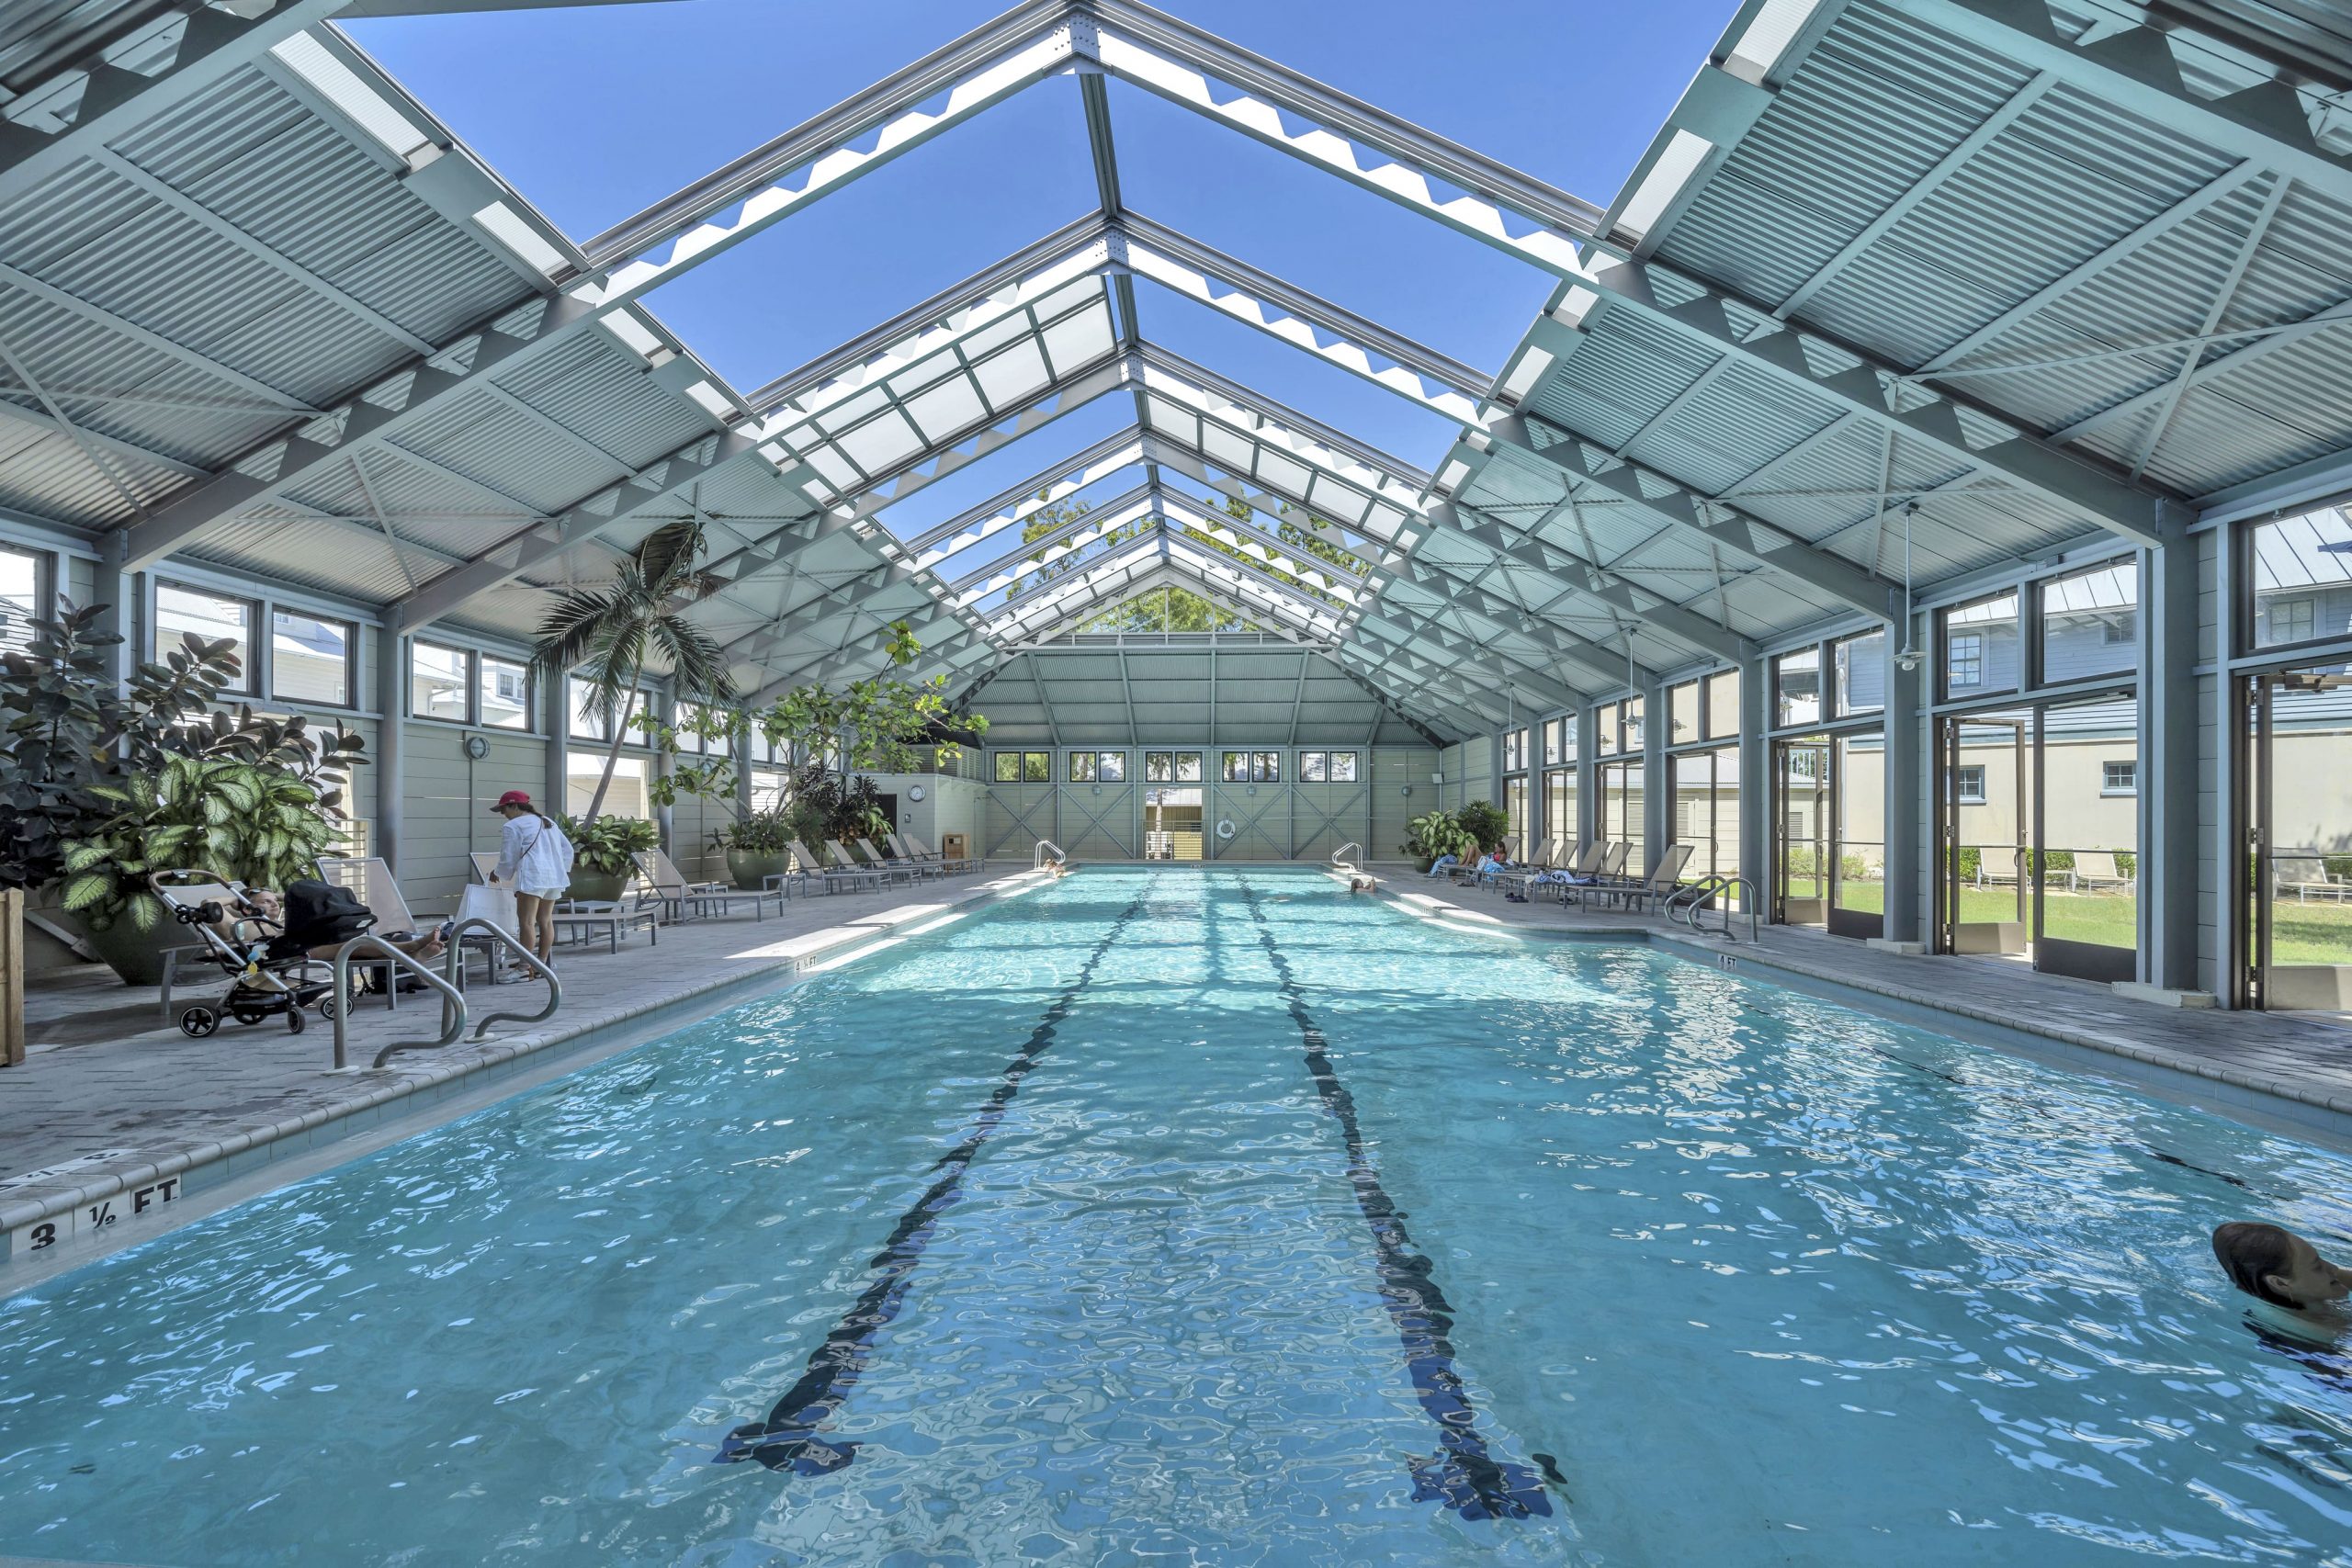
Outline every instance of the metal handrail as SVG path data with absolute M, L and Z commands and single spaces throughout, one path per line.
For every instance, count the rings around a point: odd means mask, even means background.
M 1034 852 L 1033 870 L 1043 869 L 1046 863 L 1046 851 L 1052 850 L 1052 860 L 1057 863 L 1066 861 L 1067 855 L 1060 846 L 1049 840 L 1039 839 Z
M 458 980 L 462 965 L 462 940 L 469 931 L 483 931 L 521 957 L 528 968 L 548 983 L 549 994 L 547 1005 L 537 1013 L 527 1015 L 507 1012 L 494 1013 L 481 1020 L 475 1027 L 472 1039 L 480 1041 L 492 1024 L 503 1021 L 536 1023 L 555 1015 L 562 1000 L 561 985 L 555 972 L 513 933 L 483 916 L 473 916 L 458 921 L 448 935 L 445 973 L 453 983 Z
M 1750 925 L 1749 942 L 1754 943 L 1759 940 L 1758 906 L 1761 900 L 1760 893 L 1753 883 L 1744 876 L 1733 875 L 1727 879 L 1727 891 L 1736 894 Z M 1727 908 L 1723 909 L 1724 920 L 1722 934 L 1726 941 L 1733 940 L 1730 928 L 1731 913 Z
M 1358 869 L 1343 858 L 1350 850 L 1361 851 L 1363 847 L 1360 841 L 1351 840 L 1332 852 L 1331 862 L 1335 868 L 1351 871 Z
M 380 1069 L 389 1057 L 402 1050 L 443 1047 L 454 1043 L 463 1031 L 467 1011 L 463 995 L 440 976 L 383 938 L 371 934 L 361 934 L 338 948 L 334 963 L 334 1062 L 337 1071 L 346 1067 L 346 1026 L 353 999 L 349 985 L 349 964 L 354 953 L 369 949 L 400 968 L 410 970 L 443 995 L 443 1032 L 438 1040 L 401 1042 L 384 1047 L 370 1066 Z M 388 977 L 388 985 L 398 985 L 397 974 Z
M 1750 924 L 1750 942 L 1757 942 L 1759 929 L 1756 906 L 1757 897 L 1753 884 L 1743 876 L 1718 874 L 1695 883 L 1683 885 L 1665 901 L 1664 908 L 1670 921 L 1679 919 L 1696 935 L 1706 931 L 1702 920 L 1707 898 L 1745 891 L 1740 902 Z M 1736 940 L 1731 931 L 1732 913 L 1726 903 L 1716 906 L 1724 919 L 1718 933 L 1726 941 Z

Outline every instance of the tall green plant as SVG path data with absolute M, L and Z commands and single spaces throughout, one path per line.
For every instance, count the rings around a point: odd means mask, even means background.
M 1401 849 L 1426 863 L 1450 853 L 1464 861 L 1476 854 L 1480 847 L 1476 838 L 1454 814 L 1436 809 L 1408 821 L 1409 841 Z
M 171 755 L 153 770 L 133 770 L 116 782 L 94 786 L 93 793 L 114 807 L 114 815 L 86 836 L 75 839 L 65 854 L 62 906 L 95 930 L 106 930 L 127 914 L 141 931 L 154 929 L 160 908 L 146 895 L 149 873 L 179 868 L 200 870 L 257 886 L 281 888 L 298 878 L 315 875 L 315 862 L 338 837 L 340 814 L 327 802 L 341 795 L 316 761 L 290 768 L 280 759 L 258 761 L 243 758 Z
M 126 689 L 118 689 L 108 650 L 124 639 L 98 629 L 104 607 L 65 608 L 54 618 L 32 618 L 26 646 L 0 655 L 0 886 L 40 888 L 60 877 L 70 841 L 114 815 L 114 808 L 94 790 L 120 777 L 125 766 L 152 769 L 159 765 L 168 746 L 182 746 L 181 728 L 220 698 L 240 673 L 232 642 L 188 637 L 184 648 L 135 668 Z
M 736 695 L 724 651 L 709 635 L 684 617 L 684 609 L 717 592 L 723 583 L 698 565 L 706 547 L 705 528 L 697 519 L 665 524 L 650 534 L 621 561 L 611 583 L 573 589 L 562 594 L 542 618 L 532 662 L 542 680 L 563 681 L 576 671 L 588 685 L 582 714 L 601 719 L 611 737 L 599 781 L 582 820 L 592 823 L 600 816 L 632 717 L 639 683 L 657 652 L 667 661 L 679 696 L 694 702 L 721 704 Z
M 1509 818 L 1501 808 L 1490 802 L 1480 800 L 1466 803 L 1457 814 L 1457 819 L 1480 850 L 1498 846 L 1509 830 Z

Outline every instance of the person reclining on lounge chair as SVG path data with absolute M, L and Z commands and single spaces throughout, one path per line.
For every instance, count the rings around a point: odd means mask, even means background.
M 1474 882 L 1483 884 L 1513 868 L 1505 850 L 1498 847 L 1487 852 L 1478 863 L 1474 873 Z
M 1445 853 L 1436 858 L 1424 875 L 1433 879 L 1445 875 L 1451 869 L 1459 863 L 1458 857 L 1451 853 Z

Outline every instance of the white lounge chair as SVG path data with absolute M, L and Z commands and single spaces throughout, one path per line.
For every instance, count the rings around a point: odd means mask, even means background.
M 2003 845 L 1979 847 L 1979 866 L 1975 880 L 1977 886 L 1997 885 L 2014 885 L 2019 881 L 2021 863 L 2018 850 L 2015 846 Z
M 919 859 L 934 859 L 948 870 L 951 875 L 979 870 L 981 863 L 969 857 L 955 858 L 931 851 L 923 840 L 910 833 L 903 836 L 904 840 Z
M 878 889 L 884 886 L 885 879 L 880 872 L 849 865 L 844 862 L 835 864 L 829 864 L 797 840 L 790 841 L 789 848 L 798 869 L 822 879 L 827 892 L 831 894 L 845 887 L 854 890 L 869 886 Z
M 1623 904 L 1629 911 L 1647 912 L 1660 905 L 1680 886 L 1680 875 L 1695 847 L 1688 842 L 1669 844 L 1655 862 L 1647 874 L 1637 880 L 1603 881 L 1589 891 L 1598 894 L 1609 905 Z
M 779 891 L 739 889 L 730 884 L 713 881 L 692 882 L 685 878 L 663 851 L 658 848 L 633 853 L 640 878 L 662 905 L 671 922 L 703 915 L 715 908 L 723 915 L 739 904 L 749 903 L 756 919 L 764 919 L 764 905 L 773 898 L 781 909 L 784 895 Z
M 584 945 L 602 936 L 607 941 L 608 951 L 616 953 L 618 941 L 626 933 L 642 930 L 656 945 L 662 912 L 661 906 L 639 895 L 626 899 L 613 902 L 570 900 L 560 901 L 552 916 L 557 942 Z M 501 857 L 497 852 L 470 852 L 468 857 L 474 874 L 486 886 Z
M 2296 893 L 2298 903 L 2307 903 L 2313 894 L 2342 903 L 2352 884 L 2328 874 L 2324 858 L 2317 856 L 2293 856 L 2278 855 L 2272 860 L 2277 897 L 2290 891 Z
M 950 874 L 945 864 L 934 856 L 916 854 L 899 834 L 885 834 L 884 842 L 895 859 L 914 868 L 921 876 L 944 877 Z
M 2072 889 L 2097 892 L 2104 886 L 2131 890 L 2135 885 L 2137 877 L 2123 874 L 2120 869 L 2113 851 L 2079 851 L 2073 852 L 2074 863 L 2070 882 Z
M 884 853 L 868 838 L 861 837 L 854 840 L 854 845 L 868 864 L 881 869 L 891 881 L 902 881 L 911 884 L 926 874 L 915 863 Z

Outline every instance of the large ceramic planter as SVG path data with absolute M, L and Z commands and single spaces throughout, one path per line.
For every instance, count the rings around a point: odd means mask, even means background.
M 783 875 L 791 870 L 791 858 L 788 851 L 757 852 L 729 850 L 726 853 L 726 863 L 730 876 L 738 889 L 755 892 L 762 890 L 767 877 Z
M 597 872 L 577 864 L 570 881 L 566 897 L 574 901 L 608 903 L 617 901 L 622 896 L 630 879 L 628 874 L 611 874 Z
M 202 936 L 159 907 L 153 925 L 146 931 L 139 930 L 128 909 L 119 913 L 108 928 L 99 931 L 82 924 L 83 937 L 102 960 L 128 985 L 140 987 L 161 985 L 166 949 L 201 943 Z

